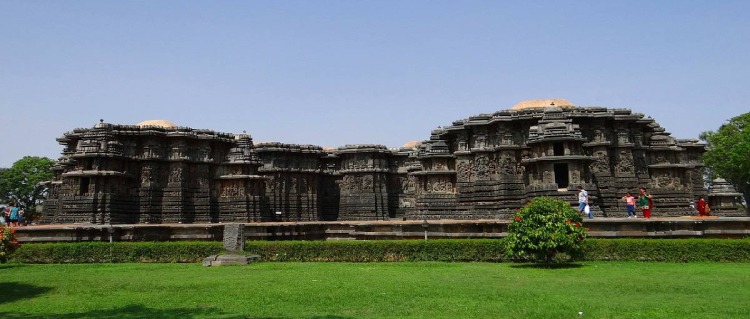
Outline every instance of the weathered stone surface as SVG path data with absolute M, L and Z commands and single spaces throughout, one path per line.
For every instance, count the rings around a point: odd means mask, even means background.
M 224 226 L 223 246 L 225 250 L 233 253 L 240 252 L 244 251 L 245 242 L 244 231 L 244 225 L 242 224 L 232 223 L 234 224 L 228 224 Z
M 261 260 L 259 255 L 213 255 L 208 257 L 203 260 L 202 265 L 205 266 L 216 266 L 239 265 L 246 265 L 250 262 Z
M 651 118 L 629 110 L 559 105 L 542 106 L 529 107 L 473 116 L 434 130 L 428 140 L 398 149 L 389 149 L 381 145 L 349 145 L 335 149 L 316 146 L 275 143 L 254 144 L 248 134 L 231 134 L 173 126 L 132 126 L 101 123 L 89 129 L 75 129 L 57 140 L 65 147 L 57 165 L 42 218 L 42 223 L 167 223 L 425 219 L 475 219 L 508 217 L 526 201 L 536 196 L 552 196 L 575 203 L 576 186 L 582 185 L 590 192 L 593 210 L 604 216 L 625 216 L 625 204 L 619 199 L 627 192 L 636 193 L 639 186 L 647 187 L 655 200 L 654 216 L 683 215 L 698 195 L 707 196 L 701 173 L 704 145 L 695 140 L 675 139 Z M 720 210 L 715 213 L 734 215 L 735 210 Z

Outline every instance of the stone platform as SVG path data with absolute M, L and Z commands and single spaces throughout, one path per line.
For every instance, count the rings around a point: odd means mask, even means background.
M 232 255 L 213 255 L 208 257 L 203 260 L 202 265 L 207 267 L 214 266 L 240 265 L 246 265 L 251 262 L 257 261 L 261 260 L 259 255 Z
M 501 238 L 506 236 L 510 220 L 430 220 L 426 222 L 420 221 L 362 221 L 340 222 L 286 222 L 242 223 L 245 240 L 371 240 L 394 239 L 424 239 L 426 230 L 428 239 L 449 238 Z M 28 226 L 17 228 L 16 235 L 21 243 L 40 242 L 137 241 L 223 241 L 224 227 L 229 224 L 213 223 L 211 224 L 134 224 L 112 225 L 82 224 Z M 662 217 L 649 219 L 607 218 L 584 219 L 584 226 L 589 228 L 589 237 L 598 238 L 717 238 L 750 236 L 750 217 Z

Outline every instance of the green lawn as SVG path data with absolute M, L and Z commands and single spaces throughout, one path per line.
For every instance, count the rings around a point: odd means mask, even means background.
M 354 318 L 736 318 L 750 318 L 750 263 L 687 263 L 587 262 L 571 268 L 543 269 L 508 263 L 416 263 L 260 263 L 244 266 L 204 267 L 198 264 L 96 264 L 74 265 L 0 265 L 0 318 Z

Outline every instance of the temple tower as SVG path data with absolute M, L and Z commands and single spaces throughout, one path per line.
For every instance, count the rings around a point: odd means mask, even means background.
M 339 182 L 340 193 L 339 220 L 387 220 L 396 215 L 391 215 L 388 189 L 389 175 L 389 156 L 392 152 L 382 145 L 363 144 L 365 145 L 348 145 L 337 149 L 335 153 L 340 159 L 341 166 L 339 171 L 341 178 Z

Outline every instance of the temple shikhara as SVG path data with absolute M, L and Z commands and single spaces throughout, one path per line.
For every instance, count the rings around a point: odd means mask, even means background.
M 528 200 L 537 196 L 558 197 L 575 204 L 578 185 L 582 185 L 590 193 L 592 209 L 600 216 L 621 217 L 627 214 L 621 198 L 627 191 L 636 194 L 639 187 L 647 187 L 655 200 L 654 216 L 684 215 L 699 194 L 725 204 L 712 207 L 715 215 L 743 216 L 742 209 L 718 195 L 711 197 L 704 185 L 701 157 L 705 147 L 696 140 L 676 139 L 650 117 L 624 109 L 574 106 L 564 99 L 525 101 L 507 110 L 473 116 L 432 131 L 428 139 L 395 149 L 373 144 L 349 145 L 333 149 L 318 146 L 277 143 L 255 143 L 247 133 L 234 134 L 182 127 L 167 121 L 146 121 L 133 126 L 101 122 L 90 128 L 78 128 L 57 139 L 64 148 L 44 205 L 42 223 L 196 223 L 221 222 L 428 219 L 490 219 L 507 217 Z

